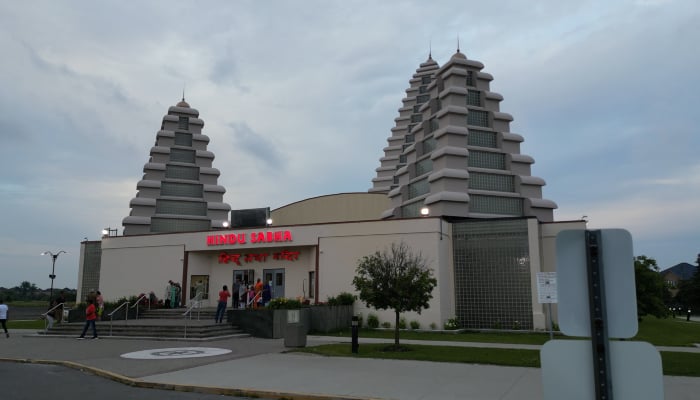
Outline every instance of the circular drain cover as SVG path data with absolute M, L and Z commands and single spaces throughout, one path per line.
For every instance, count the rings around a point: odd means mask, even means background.
M 166 359 L 189 358 L 214 356 L 226 354 L 231 352 L 231 350 L 218 348 L 194 347 L 183 347 L 179 348 L 168 348 L 145 350 L 122 354 L 121 357 L 131 359 Z

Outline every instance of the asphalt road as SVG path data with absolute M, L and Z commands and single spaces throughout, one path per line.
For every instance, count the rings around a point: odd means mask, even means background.
M 8 362 L 0 362 L 0 376 L 3 382 L 0 397 L 4 399 L 21 400 L 31 400 L 47 398 L 60 399 L 141 400 L 193 400 L 252 399 L 248 397 L 237 397 L 156 389 L 133 387 L 88 373 L 57 365 L 35 364 Z

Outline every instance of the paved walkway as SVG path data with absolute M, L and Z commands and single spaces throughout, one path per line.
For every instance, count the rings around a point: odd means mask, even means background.
M 231 338 L 213 341 L 164 341 L 145 339 L 120 340 L 113 338 L 80 341 L 72 338 L 38 337 L 31 331 L 11 331 L 11 337 L 7 339 L 0 337 L 0 361 L 48 362 L 86 370 L 129 385 L 204 391 L 211 393 L 234 394 L 266 398 L 311 399 L 403 399 L 407 400 L 434 399 L 509 400 L 542 398 L 541 369 L 449 363 L 328 357 L 299 353 L 286 353 L 283 339 Z M 181 350 L 203 347 L 230 350 L 230 352 L 207 357 L 136 359 L 122 358 L 123 354 L 152 349 L 154 354 L 165 354 L 157 349 L 186 348 Z M 700 378 L 676 377 L 664 377 L 665 400 L 695 400 L 700 390 Z M 419 343 L 459 346 L 498 347 L 539 349 L 534 346 L 455 342 L 421 342 Z M 350 341 L 345 338 L 309 336 L 307 345 Z M 673 348 L 674 351 L 700 351 L 696 349 Z M 360 345 L 376 341 L 361 338 Z

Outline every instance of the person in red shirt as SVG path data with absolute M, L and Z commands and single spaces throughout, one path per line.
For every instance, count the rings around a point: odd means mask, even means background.
M 93 335 L 92 339 L 98 339 L 97 331 L 95 322 L 97 318 L 97 311 L 94 302 L 91 298 L 87 300 L 88 304 L 86 311 L 86 321 L 83 330 L 81 334 L 77 339 L 85 339 L 85 335 L 89 326 L 93 327 L 92 328 Z
M 219 293 L 219 298 L 216 312 L 215 321 L 217 323 L 222 323 L 226 308 L 228 299 L 231 295 L 228 290 L 227 285 L 224 285 L 223 288 Z

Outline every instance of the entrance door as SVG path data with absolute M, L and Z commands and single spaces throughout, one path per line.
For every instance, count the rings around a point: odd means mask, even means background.
M 282 269 L 265 269 L 263 272 L 263 277 L 265 282 L 269 283 L 272 291 L 271 296 L 272 298 L 285 297 L 285 271 L 282 267 Z
M 236 281 L 238 278 L 242 284 L 246 285 L 246 287 L 249 285 L 254 285 L 254 270 L 234 270 L 233 273 L 233 282 L 237 282 Z

